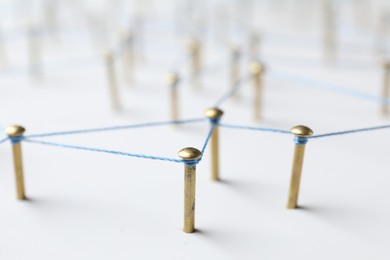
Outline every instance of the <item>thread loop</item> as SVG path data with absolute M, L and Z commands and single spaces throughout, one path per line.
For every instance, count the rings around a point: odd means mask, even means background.
M 9 136 L 8 138 L 9 138 L 12 144 L 17 144 L 21 142 L 25 139 L 24 136 L 20 136 L 16 137 Z
M 298 145 L 302 146 L 306 145 L 307 141 L 308 143 L 308 139 L 307 137 L 295 136 L 294 139 L 295 144 Z

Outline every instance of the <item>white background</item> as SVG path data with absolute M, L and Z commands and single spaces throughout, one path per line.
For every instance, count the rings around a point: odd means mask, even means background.
M 11 149 L 9 142 L 0 145 L 0 259 L 231 259 L 389 259 L 390 198 L 389 131 L 384 130 L 312 140 L 307 145 L 298 209 L 289 211 L 286 207 L 294 143 L 293 136 L 242 130 L 220 129 L 221 182 L 210 181 L 209 150 L 197 168 L 196 234 L 183 233 L 183 168 L 180 164 L 22 143 L 28 201 L 16 201 Z M 118 114 L 111 111 L 106 76 L 100 53 L 90 39 L 84 17 L 73 10 L 87 10 L 76 2 L 61 3 L 61 28 L 58 41 L 46 37 L 43 46 L 44 60 L 42 81 L 31 81 L 26 70 L 26 43 L 23 29 L 27 18 L 13 12 L 14 2 L 3 1 L 3 32 L 6 60 L 0 75 L 0 122 L 3 127 L 15 123 L 25 126 L 29 134 L 169 120 L 169 92 L 162 79 L 167 71 L 173 68 L 187 75 L 187 64 L 181 36 L 176 36 L 174 22 L 179 5 L 168 1 L 151 3 L 144 44 L 145 60 L 138 63 L 135 86 L 123 85 L 120 62 L 116 63 L 124 110 Z M 275 69 L 376 95 L 381 92 L 382 74 L 375 51 L 375 16 L 382 5 L 378 3 L 369 12 L 368 23 L 352 31 L 354 9 L 351 0 L 337 4 L 339 47 L 338 60 L 328 63 L 321 59 L 321 3 L 280 1 L 256 2 L 256 28 L 262 28 L 262 58 L 270 73 Z M 264 86 L 264 120 L 256 124 L 252 119 L 252 86 L 247 82 L 240 90 L 241 97 L 224 103 L 224 123 L 277 128 L 287 130 L 298 124 L 308 125 L 318 134 L 388 124 L 389 119 L 380 115 L 379 105 L 374 102 L 314 89 L 266 75 Z M 208 131 L 208 122 L 177 127 L 169 126 L 47 138 L 43 140 L 69 144 L 177 158 L 177 151 L 186 146 L 201 148 Z M 185 81 L 180 86 L 180 111 L 182 119 L 202 117 L 204 111 L 229 89 L 228 48 L 209 32 L 205 37 L 204 66 L 217 67 L 217 72 L 203 74 L 201 90 L 195 91 Z M 247 47 L 247 35 L 242 24 L 228 36 L 231 42 Z M 122 20 L 111 19 L 109 43 L 115 47 L 116 31 L 123 26 Z M 204 4 L 210 18 L 222 2 Z M 248 57 L 242 59 L 242 71 L 246 74 Z M 32 18 L 41 20 L 36 3 Z M 232 3 L 226 2 L 224 7 L 234 13 Z M 123 8 L 120 18 L 134 10 Z M 181 63 L 173 62 L 177 55 L 183 59 Z M 230 23 L 239 23 L 231 17 Z

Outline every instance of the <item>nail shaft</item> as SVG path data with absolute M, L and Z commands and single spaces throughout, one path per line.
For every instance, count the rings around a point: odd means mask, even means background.
M 193 86 L 194 87 L 199 88 L 200 86 L 199 79 L 200 75 L 201 61 L 201 56 L 200 51 L 201 53 L 201 48 L 199 40 L 195 39 L 191 39 L 188 43 L 188 49 L 190 56 L 190 62 L 191 82 Z
M 170 90 L 170 96 L 171 100 L 170 104 L 171 108 L 171 116 L 172 120 L 179 120 L 179 113 L 178 94 L 178 89 L 179 77 L 176 73 L 172 72 L 166 74 L 165 79 L 166 84 L 169 86 Z
M 194 232 L 195 228 L 195 200 L 196 178 L 196 166 L 185 165 L 184 168 L 185 173 L 184 184 L 184 192 L 185 196 L 184 203 L 184 229 L 183 227 L 184 232 L 189 233 L 190 233 Z
M 262 112 L 261 99 L 262 90 L 261 77 L 260 73 L 259 73 L 254 76 L 254 84 L 255 90 L 254 88 L 255 93 L 254 98 L 254 118 L 256 121 L 260 121 Z
M 215 181 L 217 181 L 220 179 L 219 174 L 219 127 L 216 125 L 214 128 L 211 139 L 211 144 L 212 164 L 212 172 L 211 179 Z
M 210 139 L 211 145 L 211 179 L 217 182 L 220 178 L 219 169 L 219 128 L 218 124 L 223 114 L 223 111 L 217 108 L 210 108 L 205 111 L 205 116 L 210 119 L 211 127 L 213 127 L 213 131 L 211 135 L 211 141 Z
M 261 65 L 263 64 L 257 62 L 253 62 L 252 64 L 251 62 L 250 70 L 252 74 L 252 79 L 254 88 L 253 107 L 253 112 L 254 120 L 256 121 L 260 121 L 262 117 L 262 79 L 264 71 L 264 65 Z
M 23 168 L 22 153 L 22 149 L 20 141 L 19 143 L 13 144 L 13 148 L 12 146 L 13 151 L 14 163 L 15 175 L 16 183 L 17 199 L 22 200 L 26 199 L 25 192 L 24 179 Z
M 231 87 L 234 87 L 237 83 L 239 79 L 240 73 L 240 56 L 241 56 L 240 52 L 238 48 L 233 48 L 232 52 L 231 67 Z M 238 90 L 235 94 L 235 97 L 239 97 L 239 93 Z
M 300 187 L 300 183 L 302 172 L 303 161 L 304 157 L 305 147 L 304 145 L 296 145 L 295 147 L 291 178 L 290 183 L 290 189 L 288 203 L 288 208 L 296 208 L 297 206 L 299 191 Z
M 108 53 L 106 56 L 106 66 L 108 81 L 110 91 L 112 108 L 116 111 L 119 111 L 121 108 L 121 106 L 119 94 L 117 83 L 114 66 L 114 58 L 112 55 L 112 53 Z
M 171 114 L 172 120 L 179 120 L 179 114 L 178 101 L 177 84 L 177 83 L 171 85 Z
M 12 144 L 14 166 L 16 185 L 17 199 L 22 200 L 26 199 L 24 181 L 23 167 L 22 152 L 22 148 L 21 139 L 25 131 L 26 130 L 22 127 L 17 125 L 13 125 L 6 128 L 5 131 L 11 140 Z

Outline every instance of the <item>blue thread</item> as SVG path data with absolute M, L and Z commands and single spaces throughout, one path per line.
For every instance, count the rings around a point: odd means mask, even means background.
M 252 130 L 255 131 L 270 132 L 286 134 L 291 134 L 291 132 L 289 131 L 277 129 L 269 128 L 252 127 L 250 126 L 235 125 L 229 124 L 218 124 L 222 127 L 236 129 Z
M 240 78 L 233 84 L 231 90 L 218 99 L 216 103 L 215 102 L 214 107 L 219 107 L 226 101 L 230 98 L 242 87 L 243 83 L 251 78 L 251 76 L 247 76 L 247 77 L 244 76 Z
M 365 132 L 390 128 L 390 125 L 382 125 L 384 126 L 380 126 L 350 130 L 331 133 L 324 134 L 307 137 L 307 139 L 313 139 L 341 135 L 350 134 L 354 133 Z M 291 134 L 291 132 L 289 131 L 270 128 L 262 128 L 246 126 L 237 125 L 225 124 L 218 124 L 222 127 L 236 129 L 240 129 L 257 131 L 268 132 L 272 132 L 286 134 Z M 297 138 L 297 141 L 303 144 L 305 144 L 303 140 L 298 140 Z
M 195 167 L 193 166 L 195 166 L 200 162 L 202 158 L 198 158 L 200 159 L 192 160 L 182 160 L 182 162 L 186 165 Z
M 273 71 L 271 70 L 268 74 L 269 76 L 283 79 L 287 81 L 292 81 L 312 88 L 330 91 L 342 94 L 349 96 L 358 98 L 371 101 L 382 104 L 390 105 L 390 99 L 377 96 L 357 91 L 347 88 L 333 84 L 326 83 L 315 80 L 294 75 L 285 72 L 279 71 Z
M 17 144 L 21 142 L 25 139 L 24 136 L 14 137 L 9 136 L 8 139 L 10 139 L 10 140 L 12 144 Z
M 329 137 L 333 136 L 349 134 L 361 132 L 365 132 L 377 130 L 383 129 L 390 128 L 390 125 L 382 125 L 384 126 L 380 126 L 365 128 L 358 129 L 343 131 L 331 133 L 326 134 L 316 135 L 309 137 L 311 139 L 318 138 Z
M 4 143 L 5 142 L 10 138 L 8 137 L 5 138 L 1 140 L 0 139 L 0 144 Z
M 26 135 L 26 138 L 36 138 L 52 136 L 65 135 L 80 134 L 96 132 L 102 132 L 118 130 L 129 129 L 160 126 L 164 125 L 177 124 L 183 124 L 200 122 L 206 120 L 203 118 L 195 118 L 197 119 L 179 120 L 167 121 L 157 122 L 145 123 L 141 124 L 129 125 L 118 126 L 99 128 L 89 129 L 77 130 L 58 132 L 45 133 L 41 134 L 30 135 Z
M 213 118 L 207 118 L 208 121 L 212 124 L 219 124 L 219 123 L 221 119 L 222 118 L 211 119 Z M 214 107 L 217 108 L 219 107 Z
M 7 137 L 1 140 L 0 139 L 0 144 L 3 143 L 9 139 L 14 144 L 24 141 L 34 143 L 51 146 L 89 151 L 113 154 L 133 157 L 149 159 L 156 160 L 167 161 L 179 163 L 183 163 L 190 166 L 195 166 L 202 160 L 203 156 L 208 144 L 214 130 L 217 125 L 228 128 L 252 130 L 256 131 L 271 132 L 286 134 L 290 134 L 289 131 L 270 128 L 262 128 L 245 126 L 224 124 L 220 124 L 218 120 L 208 120 L 212 123 L 208 134 L 201 151 L 202 153 L 202 157 L 196 160 L 189 161 L 183 160 L 164 157 L 155 156 L 142 154 L 137 154 L 117 151 L 102 149 L 69 145 L 58 143 L 49 142 L 34 140 L 26 139 L 28 138 L 23 136 L 19 137 Z M 381 126 L 343 131 L 313 136 L 309 137 L 305 137 L 295 136 L 293 141 L 298 145 L 305 145 L 308 141 L 308 139 L 320 138 L 341 135 L 361 132 L 365 132 L 370 131 L 383 129 L 390 128 L 390 124 Z M 57 133 L 51 133 L 54 134 L 59 134 Z
M 195 166 L 203 159 L 204 153 L 206 149 L 210 139 L 211 139 L 212 134 L 219 121 L 220 120 L 210 120 L 211 124 L 211 126 L 201 151 L 202 154 L 200 158 L 196 160 L 186 161 L 187 160 L 182 161 L 185 162 L 183 163 L 189 166 Z
M 203 158 L 203 153 L 204 153 L 206 149 L 213 132 L 216 126 L 217 125 L 218 125 L 219 120 L 210 120 L 211 124 L 211 126 L 205 141 L 201 151 L 202 152 L 202 156 Z
M 0 134 L 4 136 L 4 137 L 8 137 L 8 136 L 5 131 L 3 127 L 0 127 Z
M 295 136 L 294 139 L 295 144 L 298 145 L 303 146 L 307 144 L 308 140 L 308 138 L 307 137 Z
M 26 138 L 22 141 L 33 143 L 51 146 L 66 148 L 73 149 L 89 151 L 96 152 L 104 153 L 134 157 L 148 159 L 166 161 L 178 163 L 183 163 L 187 164 L 189 163 L 183 160 L 164 157 L 155 156 L 142 154 L 137 154 L 118 151 L 94 148 L 86 147 L 79 146 L 69 145 L 58 143 L 48 142 L 44 141 L 32 140 Z

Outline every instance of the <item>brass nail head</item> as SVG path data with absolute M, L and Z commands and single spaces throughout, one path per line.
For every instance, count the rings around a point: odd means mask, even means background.
M 223 111 L 217 108 L 209 108 L 211 109 L 207 109 L 204 114 L 205 114 L 206 117 L 210 119 L 215 120 L 221 118 L 223 114 Z
M 295 126 L 290 130 L 292 134 L 297 135 L 295 136 L 306 137 L 312 136 L 314 132 L 308 127 L 307 126 L 299 125 L 297 126 Z
M 17 125 L 12 125 L 8 127 L 5 130 L 6 134 L 12 137 L 18 137 L 23 135 L 25 131 L 25 128 L 21 126 Z
M 181 159 L 188 161 L 195 160 L 199 159 L 202 155 L 202 152 L 195 148 L 191 147 L 187 147 L 182 149 L 181 149 L 178 154 Z
M 251 73 L 257 75 L 255 74 L 259 74 L 263 72 L 264 72 L 265 68 L 265 66 L 259 62 L 252 62 L 250 65 L 250 71 Z
M 179 79 L 178 74 L 173 72 L 170 72 L 165 75 L 164 80 L 167 83 L 165 84 L 171 85 L 176 84 Z

